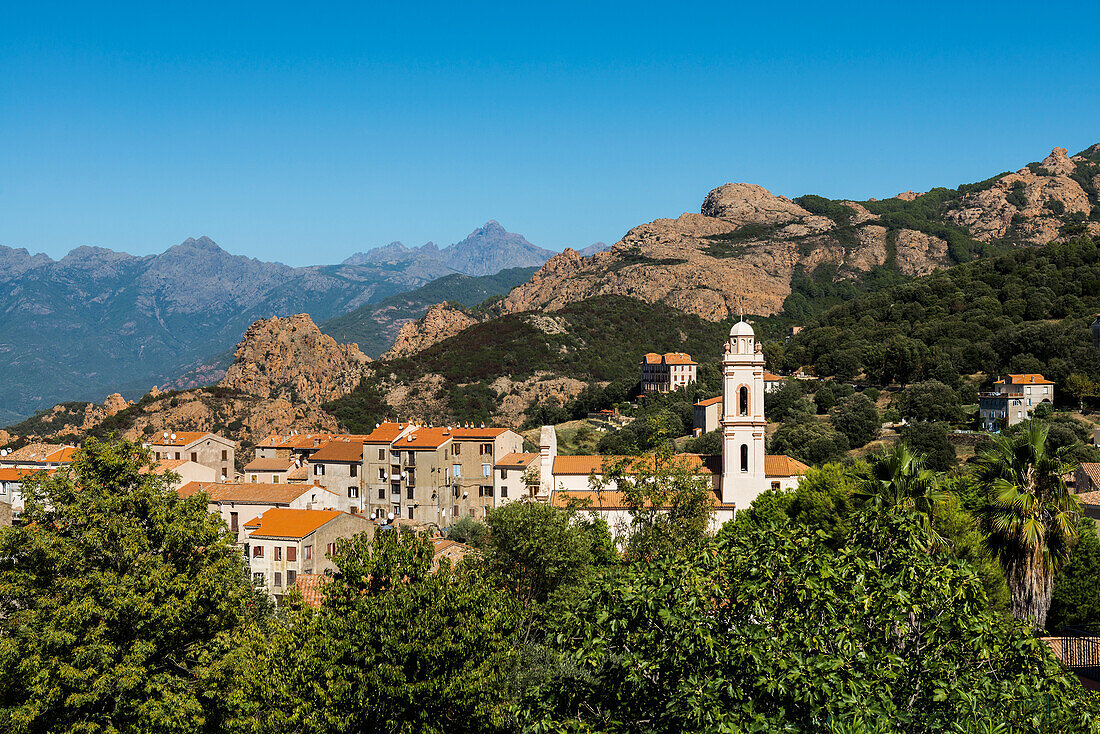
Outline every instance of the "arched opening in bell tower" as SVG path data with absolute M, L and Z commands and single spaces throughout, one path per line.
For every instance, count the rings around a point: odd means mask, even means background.
M 749 416 L 749 392 L 747 386 L 741 386 L 738 391 L 738 416 Z
M 749 448 L 747 444 L 742 444 L 740 448 L 741 472 L 748 472 Z

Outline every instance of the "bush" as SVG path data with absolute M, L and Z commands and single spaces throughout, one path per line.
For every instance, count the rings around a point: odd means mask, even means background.
M 957 459 L 955 450 L 949 439 L 949 432 L 947 426 L 941 423 L 915 422 L 903 426 L 900 431 L 900 438 L 913 452 L 924 456 L 926 467 L 934 471 L 946 471 L 957 463 Z
M 896 399 L 898 410 L 901 416 L 911 421 L 939 421 L 951 423 L 961 423 L 964 418 L 961 402 L 955 390 L 936 379 L 911 384 Z

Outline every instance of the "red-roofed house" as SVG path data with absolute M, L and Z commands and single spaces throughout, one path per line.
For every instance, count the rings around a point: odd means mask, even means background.
M 348 538 L 363 532 L 373 535 L 375 525 L 363 516 L 332 510 L 315 510 L 276 508 L 267 510 L 264 514 L 245 525 L 245 549 L 255 584 L 264 586 L 269 594 L 280 600 L 286 590 L 294 586 L 299 574 L 323 574 L 337 569 L 329 557 L 334 552 L 337 539 Z
M 640 379 L 642 392 L 667 392 L 678 389 L 692 383 L 696 382 L 697 374 L 697 363 L 686 353 L 671 352 L 664 354 L 648 353 L 644 355 L 640 363 Z
M 142 444 L 152 452 L 156 461 L 167 460 L 187 460 L 213 468 L 217 479 L 224 481 L 235 478 L 235 442 L 217 434 L 199 431 L 165 431 L 161 434 Z
M 242 527 L 271 509 L 281 508 L 298 509 L 337 509 L 338 497 L 324 487 L 302 484 L 232 483 L 200 482 L 196 481 L 184 485 L 177 490 L 178 496 L 187 497 L 204 491 L 208 498 L 208 510 L 220 514 L 231 532 L 239 533 Z
M 1095 492 L 1100 492 L 1100 463 L 1090 462 L 1084 462 L 1079 465 L 1074 474 L 1074 491 L 1079 494 Z
M 494 500 L 497 507 L 520 498 L 537 499 L 537 492 L 539 484 L 540 454 L 513 452 L 500 457 L 494 465 Z M 527 481 L 533 478 L 533 482 Z
M 697 402 L 693 406 L 693 428 L 699 434 L 709 432 L 718 429 L 722 406 L 722 397 L 718 396 Z
M 1015 425 L 1029 418 L 1034 408 L 1043 403 L 1053 405 L 1054 397 L 1054 383 L 1041 376 L 1041 374 L 1009 374 L 1005 378 L 994 383 L 994 391 L 979 393 L 979 410 L 982 426 L 986 430 L 998 430 Z

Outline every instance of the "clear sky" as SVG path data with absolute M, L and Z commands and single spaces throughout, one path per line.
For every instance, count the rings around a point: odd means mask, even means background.
M 60 256 L 76 245 L 91 244 L 141 254 L 159 252 L 189 236 L 209 235 L 227 250 L 296 265 L 337 262 L 353 252 L 389 242 L 450 244 L 491 218 L 549 249 L 617 241 L 632 225 L 697 209 L 709 189 L 728 181 L 753 181 L 787 197 L 808 193 L 859 199 L 978 180 L 1044 157 L 1056 144 L 1075 152 L 1100 140 L 1100 4 L 1090 3 L 675 3 L 412 3 L 50 3 L 0 3 L 0 243 Z

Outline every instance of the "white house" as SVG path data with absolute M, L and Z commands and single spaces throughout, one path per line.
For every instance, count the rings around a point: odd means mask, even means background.
M 337 509 L 339 499 L 336 495 L 322 486 L 300 484 L 233 483 L 191 482 L 176 490 L 179 496 L 186 497 L 204 491 L 208 497 L 208 507 L 210 511 L 221 515 L 230 531 L 239 533 L 241 528 L 269 510 L 278 508 L 297 509 Z

